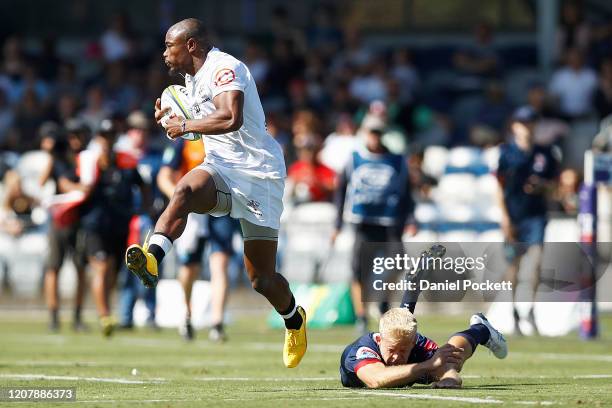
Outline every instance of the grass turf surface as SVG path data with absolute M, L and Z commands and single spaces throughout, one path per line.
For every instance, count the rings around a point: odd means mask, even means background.
M 154 333 L 145 329 L 118 333 L 111 339 L 105 339 L 96 331 L 84 334 L 73 334 L 66 323 L 60 335 L 46 333 L 46 321 L 0 315 L 0 387 L 77 387 L 77 406 L 128 407 L 141 405 L 191 407 L 211 406 L 262 407 L 280 406 L 319 407 L 370 407 L 399 405 L 444 407 L 449 406 L 499 405 L 612 406 L 612 315 L 602 317 L 602 339 L 590 342 L 580 341 L 575 334 L 562 338 L 509 338 L 510 354 L 506 360 L 497 360 L 483 347 L 464 366 L 464 390 L 434 390 L 422 385 L 407 389 L 377 390 L 351 390 L 343 388 L 339 382 L 338 363 L 343 346 L 356 338 L 351 327 L 309 331 L 309 351 L 299 367 L 291 370 L 283 368 L 281 355 L 283 331 L 266 329 L 263 316 L 240 320 L 228 328 L 229 342 L 221 345 L 209 343 L 202 331 L 194 343 L 185 344 L 173 329 Z M 441 343 L 451 334 L 466 327 L 469 316 L 444 316 L 426 315 L 419 319 L 419 331 Z M 2 406 L 68 406 L 72 403 L 1 403 Z M 134 368 L 138 370 L 137 375 L 131 375 Z

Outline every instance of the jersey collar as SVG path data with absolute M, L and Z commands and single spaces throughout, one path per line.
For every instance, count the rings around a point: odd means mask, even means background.
M 192 76 L 188 74 L 185 75 L 185 79 L 186 83 L 190 82 L 194 82 L 198 80 L 203 74 L 207 65 L 207 63 L 211 60 L 210 55 L 212 52 L 219 51 L 219 49 L 213 46 L 207 54 L 207 56 L 204 63 L 200 68 L 195 74 L 196 75 Z

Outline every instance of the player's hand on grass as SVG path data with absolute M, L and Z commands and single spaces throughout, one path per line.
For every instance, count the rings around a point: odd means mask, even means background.
M 170 111 L 170 108 L 168 107 L 162 110 L 161 107 L 161 99 L 157 97 L 154 108 L 155 108 L 155 114 L 154 112 L 156 122 L 160 125 L 161 125 L 161 121 L 164 116 L 168 112 Z
M 433 371 L 437 370 L 449 364 L 460 364 L 462 360 L 461 354 L 464 350 L 463 348 L 459 348 L 454 346 L 450 344 L 445 344 L 438 349 L 435 353 L 431 359 L 427 360 L 430 370 Z

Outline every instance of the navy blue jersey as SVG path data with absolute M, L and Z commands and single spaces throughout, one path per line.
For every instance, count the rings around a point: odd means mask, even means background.
M 89 199 L 81 207 L 81 225 L 85 230 L 96 231 L 111 228 L 117 231 L 127 231 L 130 219 L 135 214 L 133 189 L 144 184 L 137 169 L 127 169 L 119 168 L 113 158 L 113 164 L 106 169 L 101 171 Z
M 553 149 L 549 146 L 534 146 L 531 151 L 523 151 L 514 143 L 509 143 L 501 146 L 497 175 L 503 186 L 504 201 L 512 223 L 516 223 L 526 218 L 532 217 L 545 216 L 547 208 L 545 195 L 541 192 L 526 192 L 525 189 L 529 184 L 536 185 L 552 180 L 557 176 L 558 168 L 558 160 L 553 153 Z
M 336 227 L 340 227 L 344 218 L 351 223 L 403 227 L 406 221 L 411 215 L 414 209 L 414 203 L 412 199 L 410 182 L 407 165 L 404 156 L 388 153 L 376 154 L 363 149 L 351 153 L 352 157 L 340 178 L 335 200 L 338 211 Z
M 359 369 L 366 365 L 376 363 L 384 363 L 380 349 L 375 339 L 379 337 L 380 333 L 369 333 L 360 337 L 354 342 L 346 347 L 341 357 L 340 366 L 340 375 L 343 386 L 348 387 L 363 387 L 366 385 L 358 378 L 357 373 Z M 430 359 L 438 348 L 437 344 L 433 341 L 422 335 L 417 333 L 416 343 L 409 356 L 405 364 L 410 364 L 419 363 Z M 428 377 L 415 381 L 419 383 L 429 383 L 433 381 Z

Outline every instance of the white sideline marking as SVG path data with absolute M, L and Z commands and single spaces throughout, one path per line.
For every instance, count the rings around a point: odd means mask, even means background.
M 511 352 L 508 357 L 516 357 L 514 356 L 533 358 L 533 357 L 545 359 L 562 360 L 582 360 L 608 362 L 612 362 L 612 355 L 580 354 L 558 353 L 541 353 L 519 352 Z
M 266 350 L 275 351 L 282 350 L 283 343 L 279 341 L 278 343 L 257 342 L 239 343 L 237 344 L 238 346 L 243 345 L 249 348 L 257 350 Z M 347 347 L 345 346 L 329 344 L 314 344 L 309 346 L 309 350 L 319 352 L 340 353 Z
M 105 400 L 99 399 L 101 400 L 77 400 L 78 403 L 113 403 L 111 404 L 120 403 L 148 403 L 171 402 L 181 402 L 196 401 L 200 400 L 191 400 L 169 399 L 161 399 L 139 400 Z
M 148 384 L 165 382 L 166 380 L 162 378 L 155 378 L 147 381 L 143 380 L 135 380 L 120 378 L 112 378 L 90 377 L 68 376 L 52 375 L 30 374 L 0 374 L 0 378 L 6 378 L 18 380 L 57 380 L 80 381 L 112 383 L 125 384 Z
M 30 367 L 42 366 L 51 367 L 55 366 L 62 367 L 108 367 L 110 366 L 115 367 L 119 366 L 133 368 L 166 366 L 168 363 L 142 362 L 92 362 L 70 361 L 14 361 L 7 363 L 8 365 Z M 172 363 L 173 367 L 192 368 L 216 366 L 224 367 L 231 366 L 243 366 L 243 363 L 235 363 L 219 361 L 204 361 L 200 362 L 190 362 Z
M 571 377 L 574 379 L 601 379 L 612 378 L 612 374 L 592 374 L 590 375 L 578 375 Z
M 354 392 L 362 395 L 375 396 L 380 396 L 400 398 L 411 399 L 437 400 L 463 402 L 478 404 L 503 404 L 505 401 L 493 399 L 486 399 L 474 397 L 463 397 L 443 396 L 427 394 L 404 394 L 388 392 L 368 391 L 354 391 Z
M 264 377 L 260 378 L 250 377 L 200 377 L 198 378 L 194 378 L 194 380 L 201 381 L 255 381 L 280 382 L 301 381 L 339 381 L 338 377 L 284 377 Z

